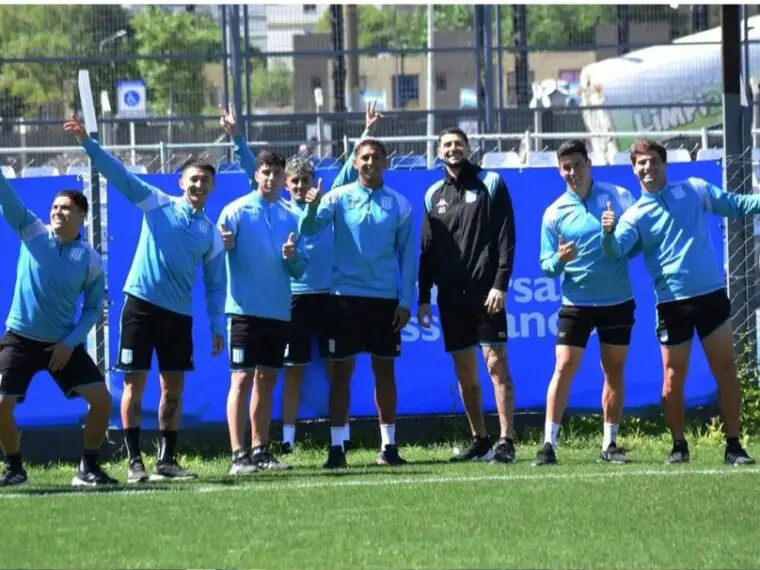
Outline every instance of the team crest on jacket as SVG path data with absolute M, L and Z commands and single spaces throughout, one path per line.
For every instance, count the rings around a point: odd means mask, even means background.
M 465 203 L 469 203 L 467 204 L 473 203 L 477 201 L 477 192 L 469 190 L 467 190 L 465 196 Z
M 448 203 L 446 202 L 444 198 L 442 198 L 437 202 L 436 206 L 438 209 L 438 214 L 445 214 Z
M 381 197 L 380 203 L 382 208 L 385 210 L 391 210 L 393 205 L 393 201 L 391 197 L 389 196 L 383 196 L 385 197 Z
M 203 220 L 199 222 L 199 230 L 203 235 L 207 235 L 209 229 L 209 225 L 205 220 L 204 222 Z
M 279 217 L 281 221 L 286 221 L 287 219 L 287 214 L 285 210 L 281 209 L 278 212 Z
M 77 262 L 81 261 L 84 255 L 84 249 L 82 248 L 76 248 L 71 250 L 69 256 L 72 261 Z

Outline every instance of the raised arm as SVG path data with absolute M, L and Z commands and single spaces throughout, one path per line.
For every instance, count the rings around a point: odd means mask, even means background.
M 498 247 L 498 265 L 492 288 L 506 292 L 513 269 L 516 241 L 516 236 L 514 214 L 510 195 L 504 181 L 499 177 L 493 197 L 492 209 Z
M 693 187 L 702 198 L 706 211 L 713 213 L 720 216 L 733 218 L 760 213 L 760 195 L 756 194 L 740 194 L 733 192 L 726 192 L 702 179 L 696 178 L 690 178 L 689 181 Z
M 633 215 L 631 214 L 632 210 L 627 210 L 620 219 L 618 223 L 613 225 L 614 229 L 608 232 L 603 226 L 602 233 L 602 241 L 605 254 L 610 257 L 615 258 L 630 257 L 633 252 L 637 252 L 641 249 L 640 236 Z
M 226 326 L 224 308 L 226 297 L 226 273 L 224 247 L 220 232 L 214 229 L 212 246 L 203 258 L 203 278 L 206 297 L 207 312 L 212 334 L 225 336 Z
M 220 105 L 220 125 L 226 134 L 231 137 L 235 156 L 238 162 L 250 179 L 251 188 L 255 190 L 257 185 L 254 175 L 256 170 L 256 161 L 255 156 L 250 148 L 244 135 L 238 132 L 236 122 L 234 115 L 231 111 Z
M 353 152 L 346 157 L 342 168 L 333 182 L 331 188 L 336 188 L 354 182 L 358 179 L 358 171 L 354 165 L 354 155 Z M 363 139 L 372 136 L 377 125 L 382 118 L 382 114 L 375 110 L 376 101 L 367 102 L 365 117 L 365 129 L 362 133 L 360 138 Z M 361 140 L 355 144 L 354 149 L 355 150 Z
M 323 198 L 321 194 L 321 178 L 317 188 L 309 190 L 306 195 L 305 199 L 307 206 L 301 214 L 298 224 L 298 230 L 300 235 L 305 236 L 312 236 L 317 234 L 332 223 L 333 221 L 339 195 L 335 190 L 328 192 Z
M 559 258 L 559 234 L 557 230 L 556 223 L 551 210 L 546 210 L 543 216 L 541 230 L 540 265 L 541 269 L 546 276 L 553 278 L 558 276 L 564 271 L 565 265 Z
M 404 199 L 400 201 L 400 209 L 395 238 L 395 247 L 399 261 L 400 271 L 399 306 L 410 310 L 416 282 L 417 275 L 415 246 L 412 231 L 412 215 L 410 203 Z
M 45 226 L 34 213 L 25 206 L 16 193 L 6 178 L 0 172 L 0 214 L 7 222 L 11 228 L 24 242 L 45 232 Z
M 72 350 L 78 345 L 83 343 L 91 329 L 97 322 L 102 312 L 105 295 L 105 275 L 101 258 L 95 251 L 90 251 L 90 258 L 89 273 L 83 291 L 83 303 L 80 318 L 69 335 L 61 342 Z
M 75 116 L 64 124 L 64 130 L 71 133 L 82 146 L 87 153 L 96 169 L 107 178 L 110 183 L 131 202 L 145 212 L 167 204 L 170 200 L 169 196 L 164 193 L 157 188 L 147 183 L 126 169 L 121 163 L 108 153 L 95 141 L 88 136 L 84 128 Z

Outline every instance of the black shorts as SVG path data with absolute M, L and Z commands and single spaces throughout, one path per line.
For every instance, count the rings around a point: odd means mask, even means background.
M 731 318 L 731 306 L 729 298 L 725 290 L 721 289 L 707 294 L 691 298 L 661 303 L 657 305 L 657 334 L 661 344 L 667 346 L 674 346 L 692 340 L 695 328 L 700 339 L 704 338 L 713 332 Z
M 193 360 L 192 317 L 171 311 L 130 295 L 126 295 L 121 317 L 121 326 L 117 370 L 124 372 L 146 372 L 150 370 L 154 349 L 157 355 L 159 372 L 183 372 L 193 370 Z
M 244 371 L 253 370 L 258 367 L 279 369 L 283 367 L 285 350 L 290 330 L 290 322 L 250 316 L 231 315 L 230 320 L 229 342 L 230 358 L 230 366 L 232 371 Z
M 17 396 L 20 404 L 25 398 L 27 390 L 35 374 L 44 370 L 48 371 L 66 397 L 71 399 L 79 396 L 78 389 L 85 386 L 104 384 L 105 380 L 103 375 L 82 344 L 76 346 L 69 360 L 61 370 L 54 372 L 47 370 L 51 354 L 47 349 L 57 344 L 29 339 L 8 329 L 0 342 L 0 395 Z
M 363 352 L 367 352 L 381 358 L 398 358 L 401 353 L 401 331 L 395 332 L 393 323 L 398 300 L 394 299 L 333 295 L 328 344 L 328 351 L 330 360 L 344 360 Z
M 444 343 L 445 351 L 450 353 L 467 349 L 479 345 L 495 345 L 507 343 L 508 333 L 506 314 L 503 310 L 493 315 L 487 314 L 484 304 L 488 293 L 483 294 L 465 293 L 460 291 L 454 292 L 442 292 L 439 288 L 438 299 L 439 314 Z
M 630 345 L 632 329 L 634 324 L 635 304 L 634 299 L 619 304 L 607 306 L 585 306 L 563 305 L 558 312 L 558 323 L 557 344 L 585 348 L 592 331 L 597 329 L 600 344 L 623 346 Z
M 329 293 L 315 293 L 292 295 L 290 332 L 284 355 L 284 364 L 289 366 L 306 365 L 312 361 L 312 340 L 316 338 L 319 354 L 319 358 L 324 359 L 328 357 L 329 322 L 331 317 L 331 299 Z

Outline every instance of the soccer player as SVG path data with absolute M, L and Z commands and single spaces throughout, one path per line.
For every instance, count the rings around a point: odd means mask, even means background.
M 311 349 L 312 338 L 316 337 L 320 358 L 324 360 L 328 381 L 332 374 L 332 366 L 327 357 L 328 332 L 327 325 L 331 317 L 329 298 L 333 249 L 332 226 L 311 237 L 303 238 L 309 259 L 309 267 L 300 279 L 291 279 L 292 304 L 290 337 L 286 347 L 283 401 L 283 453 L 291 452 L 295 444 L 295 425 L 300 396 L 300 390 L 306 367 L 312 360 Z M 292 205 L 300 209 L 305 208 L 305 195 L 314 185 L 314 170 L 310 160 L 296 157 L 287 162 L 285 170 L 285 186 L 290 194 Z M 226 134 L 232 137 L 237 160 L 255 185 L 255 157 L 242 134 L 237 133 L 235 118 L 231 112 L 220 106 L 221 116 L 220 123 Z M 332 184 L 332 189 L 356 181 L 358 174 L 352 160 L 348 158 Z M 363 138 L 370 136 L 382 116 L 375 108 L 375 101 L 367 103 Z M 347 416 L 344 431 L 344 449 L 350 447 L 350 428 Z M 231 239 L 231 232 L 224 232 L 223 236 Z
M 179 183 L 182 196 L 171 196 L 136 177 L 91 139 L 75 117 L 64 126 L 82 145 L 96 167 L 118 191 L 143 212 L 143 223 L 138 245 L 124 289 L 125 301 L 122 309 L 118 369 L 125 373 L 121 409 L 121 416 L 128 455 L 127 483 L 139 483 L 149 479 L 140 451 L 140 430 L 143 393 L 154 350 L 157 355 L 160 374 L 161 392 L 158 417 L 161 434 L 160 449 L 150 479 L 157 480 L 193 479 L 197 475 L 181 467 L 174 457 L 181 416 L 181 401 L 185 373 L 193 369 L 192 308 L 192 290 L 199 264 L 202 268 L 212 339 L 211 353 L 216 356 L 223 351 L 225 322 L 223 310 L 225 291 L 224 250 L 221 236 L 204 211 L 206 200 L 214 187 L 215 169 L 210 163 L 189 160 L 183 167 Z
M 268 446 L 274 389 L 279 369 L 283 368 L 285 351 L 289 338 L 291 314 L 291 278 L 301 278 L 307 266 L 307 256 L 302 245 L 297 243 L 299 211 L 279 195 L 284 183 L 285 160 L 282 156 L 265 150 L 258 155 L 255 176 L 255 189 L 226 206 L 220 215 L 218 225 L 221 230 L 232 234 L 233 243 L 227 254 L 227 297 L 225 310 L 229 318 L 229 340 L 231 368 L 231 384 L 227 402 L 227 414 L 233 458 L 230 473 L 238 475 L 248 474 L 260 469 L 286 469 L 290 466 L 280 462 L 270 451 Z M 250 407 L 252 437 L 250 450 L 244 444 L 246 399 L 253 384 Z
M 64 189 L 55 196 L 50 213 L 50 224 L 46 225 L 23 204 L 6 179 L 0 173 L 0 213 L 21 241 L 13 300 L 6 322 L 6 332 L 0 343 L 0 445 L 5 455 L 5 469 L 0 478 L 0 487 L 26 484 L 27 478 L 20 451 L 20 437 L 14 419 L 14 406 L 24 401 L 28 387 L 36 373 L 46 369 L 68 398 L 83 397 L 90 406 L 84 430 L 84 453 L 71 483 L 75 486 L 96 486 L 116 484 L 98 465 L 98 454 L 107 431 L 112 400 L 101 372 L 86 351 L 83 343 L 102 311 L 105 292 L 105 283 L 101 257 L 80 237 L 80 229 L 88 212 L 88 201 L 80 191 Z M 84 297 L 79 321 L 75 321 L 80 294 Z
M 555 368 L 547 391 L 545 433 L 545 443 L 537 454 L 535 465 L 556 464 L 555 448 L 562 417 L 567 405 L 571 383 L 581 363 L 589 337 L 594 328 L 598 332 L 604 381 L 602 404 L 604 419 L 601 462 L 622 464 L 629 461 L 623 449 L 618 447 L 616 441 L 623 408 L 623 374 L 634 321 L 635 304 L 629 275 L 627 258 L 611 259 L 604 255 L 600 235 L 602 213 L 609 209 L 621 213 L 634 203 L 633 195 L 624 188 L 592 179 L 590 162 L 585 144 L 579 140 L 569 140 L 560 146 L 557 153 L 560 173 L 567 186 L 566 191 L 545 210 L 542 220 L 540 266 L 547 277 L 561 277 L 562 305 L 558 314 L 558 331 L 555 353 Z
M 331 445 L 324 468 L 338 468 L 347 466 L 343 446 L 343 426 L 349 406 L 349 387 L 354 368 L 355 355 L 369 351 L 375 380 L 375 399 L 378 410 L 381 436 L 381 448 L 377 461 L 381 465 L 402 465 L 407 463 L 399 454 L 395 439 L 396 390 L 395 377 L 395 359 L 401 354 L 401 331 L 410 320 L 410 306 L 414 292 L 416 264 L 411 226 L 411 206 L 406 198 L 383 184 L 383 171 L 387 163 L 387 150 L 379 140 L 367 138 L 359 142 L 354 149 L 354 164 L 359 173 L 358 181 L 332 190 L 323 197 L 317 189 L 307 191 L 305 200 L 308 205 L 301 216 L 300 227 L 304 236 L 314 235 L 332 223 L 334 234 L 334 251 L 332 269 L 332 303 L 328 349 L 334 368 L 330 391 Z
M 516 461 L 513 437 L 513 387 L 506 356 L 507 326 L 505 307 L 506 293 L 513 267 L 516 238 L 514 217 L 510 195 L 505 183 L 498 174 L 483 170 L 469 161 L 468 137 L 460 128 L 448 128 L 438 136 L 438 155 L 445 163 L 445 177 L 426 191 L 419 263 L 419 296 L 418 323 L 426 329 L 431 320 L 431 289 L 435 283 L 438 288 L 438 302 L 445 351 L 452 355 L 462 400 L 473 436 L 471 442 L 464 450 L 452 457 L 450 461 L 493 460 L 507 464 Z M 493 386 L 500 424 L 500 437 L 493 448 L 486 430 L 475 348 L 478 344 L 481 348 Z
M 657 306 L 657 330 L 663 362 L 663 380 L 662 395 L 666 418 L 674 439 L 668 463 L 689 462 L 689 451 L 684 430 L 684 387 L 695 328 L 717 384 L 726 437 L 724 459 L 727 464 L 742 465 L 754 463 L 739 443 L 741 398 L 733 350 L 733 333 L 730 321 L 731 307 L 714 255 L 706 214 L 712 213 L 725 217 L 738 217 L 760 213 L 760 196 L 725 192 L 702 179 L 692 178 L 669 184 L 666 178 L 666 150 L 660 143 L 641 139 L 632 146 L 630 154 L 634 172 L 641 184 L 642 195 L 637 202 L 622 214 L 618 224 L 615 211 L 607 209 L 602 216 L 603 242 L 605 253 L 614 258 L 624 257 L 637 247 L 642 249 L 645 265 L 653 279 Z

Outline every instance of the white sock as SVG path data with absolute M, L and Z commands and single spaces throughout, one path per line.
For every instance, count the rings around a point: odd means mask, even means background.
M 395 445 L 395 424 L 380 424 L 381 438 L 381 448 L 384 449 L 386 445 Z
M 348 441 L 349 439 L 350 441 L 350 424 L 347 422 L 344 427 L 344 440 Z
M 331 435 L 331 445 L 334 447 L 339 447 L 343 450 L 344 434 L 344 427 L 330 427 Z
M 283 425 L 283 443 L 289 443 L 292 448 L 295 443 L 295 425 Z
M 604 423 L 603 430 L 603 439 L 602 450 L 606 450 L 612 442 L 616 442 L 617 437 L 619 428 L 619 424 Z
M 553 448 L 557 449 L 557 441 L 558 433 L 560 428 L 560 424 L 554 423 L 549 421 L 545 423 L 545 443 L 550 443 Z

